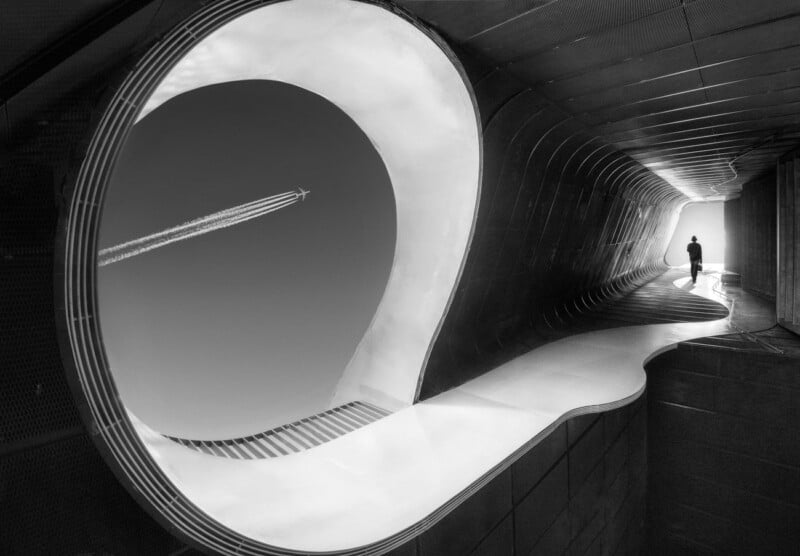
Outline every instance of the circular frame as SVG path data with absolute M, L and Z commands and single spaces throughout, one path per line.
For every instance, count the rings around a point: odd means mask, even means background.
M 142 107 L 164 77 L 187 52 L 203 39 L 230 21 L 253 10 L 275 2 L 260 0 L 224 0 L 200 10 L 176 27 L 142 56 L 118 88 L 113 92 L 93 130 L 93 134 L 61 209 L 56 241 L 56 269 L 54 275 L 58 337 L 67 376 L 82 417 L 96 446 L 117 477 L 144 508 L 174 535 L 203 549 L 231 555 L 291 555 L 308 553 L 272 546 L 255 540 L 221 524 L 207 515 L 173 485 L 146 448 L 129 419 L 114 382 L 106 355 L 98 319 L 96 284 L 97 275 L 96 256 L 104 194 L 118 157 Z M 446 43 L 432 31 L 395 6 L 380 1 L 370 3 L 388 10 L 416 27 L 442 50 L 460 74 L 472 100 L 479 132 L 480 120 L 472 87 L 459 60 Z M 379 542 L 329 554 L 381 554 L 406 542 L 434 524 L 438 519 L 422 521 Z M 444 311 L 429 345 L 420 378 L 453 298 L 474 232 L 474 216 L 466 250 Z M 482 154 L 479 150 L 478 195 L 480 191 Z

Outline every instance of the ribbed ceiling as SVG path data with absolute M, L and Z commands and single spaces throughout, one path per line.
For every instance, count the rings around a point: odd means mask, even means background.
M 465 49 L 511 72 L 586 125 L 592 133 L 629 154 L 692 198 L 723 198 L 738 194 L 743 183 L 775 165 L 775 157 L 800 142 L 800 2 L 796 0 L 541 0 L 498 2 L 400 0 L 402 5 Z
M 404 8 L 432 25 L 450 40 L 496 66 L 505 68 L 585 124 L 596 137 L 623 150 L 691 197 L 728 197 L 740 191 L 742 184 L 774 165 L 776 156 L 800 142 L 800 0 L 518 0 L 496 1 L 454 0 L 397 0 Z M 55 67 L 105 30 L 119 27 L 111 41 L 121 44 L 157 30 L 156 20 L 172 21 L 175 12 L 194 9 L 192 0 L 130 0 L 111 9 L 109 2 L 67 3 L 55 10 L 45 0 L 30 0 L 7 9 L 0 20 L 0 35 L 13 40 L 0 54 L 0 104 L 0 139 L 24 120 L 41 118 L 42 98 L 56 97 L 73 86 L 67 73 L 59 79 Z M 118 48 L 94 49 L 94 67 L 118 62 Z

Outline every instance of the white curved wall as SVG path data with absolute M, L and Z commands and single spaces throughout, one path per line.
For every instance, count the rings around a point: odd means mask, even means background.
M 412 24 L 379 6 L 345 0 L 293 0 L 264 6 L 233 21 L 201 41 L 167 75 L 143 109 L 139 119 L 174 96 L 199 87 L 236 80 L 267 79 L 290 83 L 320 94 L 341 108 L 364 130 L 382 156 L 394 188 L 397 207 L 397 242 L 395 259 L 386 290 L 372 322 L 342 376 L 331 406 L 354 400 L 370 401 L 391 410 L 413 403 L 417 382 L 458 278 L 469 245 L 480 186 L 480 133 L 471 93 L 458 70 L 442 49 Z

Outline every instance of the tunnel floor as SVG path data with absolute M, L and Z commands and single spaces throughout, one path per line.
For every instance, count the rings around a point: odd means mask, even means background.
M 689 274 L 679 269 L 671 269 L 621 297 L 602 304 L 586 317 L 595 327 L 602 328 L 635 324 L 653 324 L 673 322 L 695 322 L 725 318 L 729 313 L 724 297 L 715 291 L 718 281 L 714 274 L 699 274 L 697 284 L 692 284 Z M 585 323 L 578 321 L 578 326 Z
M 260 542 L 300 551 L 343 551 L 384 542 L 401 544 L 445 517 L 453 507 L 470 497 L 566 420 L 579 415 L 613 410 L 634 402 L 644 391 L 647 382 L 643 366 L 650 357 L 683 341 L 738 332 L 731 326 L 727 306 L 746 307 L 745 301 L 726 298 L 713 276 L 702 276 L 695 290 L 688 292 L 679 288 L 686 273 L 671 270 L 601 308 L 584 314 L 590 326 L 605 327 L 581 333 L 577 329 L 525 353 L 464 384 L 410 406 L 319 446 L 283 457 L 247 460 L 211 456 L 182 446 L 136 423 L 140 437 L 175 486 L 213 519 Z M 663 322 L 668 307 L 672 318 L 694 319 L 694 322 Z M 315 501 L 311 504 L 273 504 L 276 499 L 287 501 Z
M 719 281 L 720 272 L 700 273 L 696 284 L 692 284 L 688 270 L 671 268 L 654 278 L 641 280 L 639 285 L 628 291 L 617 295 L 581 312 L 573 311 L 557 325 L 547 328 L 541 327 L 536 331 L 541 337 L 527 343 L 530 348 L 572 335 L 625 326 L 655 324 L 699 322 L 728 318 L 732 301 Z M 759 316 L 769 312 L 755 306 L 750 312 Z M 763 321 L 756 324 L 760 329 L 770 325 L 766 321 L 770 315 L 764 315 Z M 752 303 L 748 294 L 748 305 Z

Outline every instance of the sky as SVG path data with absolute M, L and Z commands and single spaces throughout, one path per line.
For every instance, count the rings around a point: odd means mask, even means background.
M 127 408 L 159 433 L 193 439 L 220 439 L 256 433 L 326 409 L 339 378 L 370 323 L 386 287 L 395 252 L 397 220 L 394 194 L 386 166 L 368 137 L 351 118 L 325 98 L 296 86 L 269 80 L 246 80 L 203 87 L 170 98 L 135 125 L 117 164 L 104 203 L 99 249 L 105 248 L 234 206 L 302 187 L 310 192 L 306 200 L 250 221 L 178 242 L 98 269 L 98 294 L 102 334 L 112 371 Z
M 355 400 L 368 401 L 391 411 L 413 403 L 422 370 L 454 291 L 471 239 L 480 190 L 481 152 L 479 121 L 471 90 L 456 61 L 421 29 L 385 7 L 364 2 L 344 0 L 294 0 L 269 4 L 232 19 L 191 47 L 159 83 L 138 114 L 141 119 L 179 94 L 218 83 L 260 79 L 288 82 L 321 95 L 343 110 L 365 133 L 382 157 L 394 191 L 397 230 L 394 261 L 384 295 L 371 323 L 344 372 L 331 402 L 333 406 Z
M 674 266 L 679 266 L 690 263 L 686 249 L 692 236 L 696 236 L 703 249 L 703 262 L 707 264 L 724 263 L 725 241 L 724 218 L 724 202 L 723 201 L 707 202 L 689 203 L 682 210 L 674 233 L 665 257 L 667 264 Z

